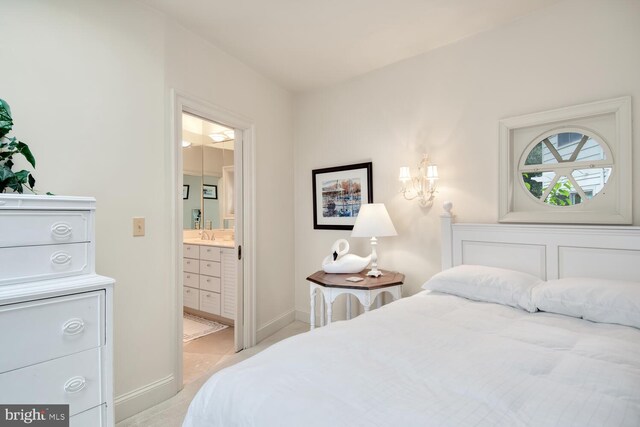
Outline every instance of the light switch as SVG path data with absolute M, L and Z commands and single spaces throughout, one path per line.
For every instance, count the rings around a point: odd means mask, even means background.
M 134 237 L 143 236 L 145 235 L 145 218 L 143 217 L 134 217 L 133 220 L 133 235 Z

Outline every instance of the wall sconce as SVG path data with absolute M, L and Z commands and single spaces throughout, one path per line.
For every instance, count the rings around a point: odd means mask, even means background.
M 418 166 L 417 176 L 412 176 L 410 168 L 407 166 L 400 167 L 399 179 L 402 183 L 402 188 L 401 192 L 406 200 L 411 200 L 418 198 L 418 202 L 421 207 L 427 207 L 432 205 L 435 197 L 436 189 L 436 182 L 438 179 L 437 165 L 431 164 L 428 155 L 425 154 L 420 162 Z M 408 189 L 408 181 L 412 185 Z

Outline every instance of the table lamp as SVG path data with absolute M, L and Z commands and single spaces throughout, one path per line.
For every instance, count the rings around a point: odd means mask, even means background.
M 393 224 L 385 207 L 382 203 L 363 204 L 358 214 L 351 236 L 354 237 L 370 237 L 372 250 L 371 257 L 371 270 L 367 272 L 367 276 L 379 277 L 383 273 L 377 269 L 377 255 L 376 251 L 377 241 L 377 237 L 396 236 L 397 233 Z

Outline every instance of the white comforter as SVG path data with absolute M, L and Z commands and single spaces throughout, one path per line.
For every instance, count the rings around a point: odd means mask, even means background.
M 339 322 L 283 341 L 255 356 L 216 374 L 204 385 L 191 404 L 184 426 L 461 426 L 640 426 L 640 330 L 629 327 L 596 323 L 548 313 L 530 313 L 501 305 L 477 302 L 442 294 L 422 292 L 346 322 Z

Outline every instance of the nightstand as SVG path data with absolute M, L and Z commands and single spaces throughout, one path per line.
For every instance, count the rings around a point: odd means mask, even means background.
M 354 295 L 363 306 L 365 312 L 369 311 L 373 302 L 379 294 L 386 292 L 392 296 L 394 301 L 401 298 L 401 290 L 405 276 L 401 273 L 382 270 L 383 275 L 379 277 L 368 277 L 365 272 L 354 274 L 330 274 L 323 271 L 318 271 L 307 278 L 310 288 L 310 301 L 311 305 L 310 316 L 310 328 L 315 329 L 315 296 L 318 291 L 322 296 L 320 322 L 321 326 L 325 326 L 324 305 L 327 304 L 327 324 L 332 323 L 332 304 L 338 296 L 343 294 Z M 347 297 L 347 319 L 351 319 L 351 299 Z M 347 277 L 361 277 L 363 281 L 355 282 L 346 281 Z

